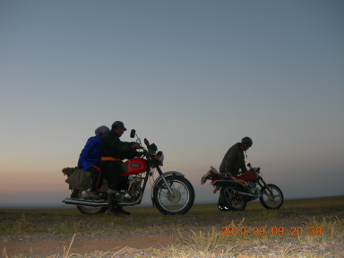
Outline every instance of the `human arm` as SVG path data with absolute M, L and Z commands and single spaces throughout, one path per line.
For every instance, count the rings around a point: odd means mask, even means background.
M 240 167 L 242 172 L 246 174 L 248 173 L 246 173 L 247 171 L 247 167 L 246 166 L 245 159 L 243 159 L 241 163 L 241 166 Z
M 78 165 L 76 165 L 80 168 L 83 168 L 83 163 L 84 161 L 87 157 L 89 153 L 89 152 L 92 148 L 93 144 L 92 138 L 93 137 L 89 138 L 86 144 L 81 152 L 80 157 L 79 155 Z
M 110 133 L 104 137 L 102 141 L 108 148 L 114 151 L 119 151 L 121 152 L 126 151 L 130 151 L 133 149 L 135 142 L 124 142 L 120 141 L 119 137 L 114 133 L 110 134 Z

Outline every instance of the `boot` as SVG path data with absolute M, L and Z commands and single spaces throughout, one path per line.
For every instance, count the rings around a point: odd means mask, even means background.
M 123 209 L 121 206 L 119 206 L 115 208 L 115 214 L 118 215 L 120 214 L 131 215 L 131 213 L 124 210 Z
M 118 193 L 108 193 L 108 214 L 111 215 L 115 215 L 115 206 L 117 202 L 117 199 Z

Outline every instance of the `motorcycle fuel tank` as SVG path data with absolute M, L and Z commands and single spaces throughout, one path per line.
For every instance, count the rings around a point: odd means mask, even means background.
M 130 175 L 142 173 L 146 171 L 147 166 L 145 160 L 141 158 L 133 158 L 135 159 L 131 159 L 125 162 L 120 166 L 120 170 L 121 172 L 120 176 L 128 176 Z

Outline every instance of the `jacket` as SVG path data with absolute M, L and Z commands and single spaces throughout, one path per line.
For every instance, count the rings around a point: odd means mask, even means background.
M 119 138 L 116 132 L 112 131 L 111 131 L 105 135 L 102 139 L 100 154 L 101 157 L 110 157 L 122 159 L 128 159 L 132 158 L 137 155 L 136 151 L 132 148 L 135 142 L 122 142 Z
M 245 160 L 244 152 L 240 147 L 240 143 L 237 143 L 231 147 L 227 152 L 224 157 L 220 166 L 220 171 L 223 173 L 230 173 L 236 176 L 241 168 L 242 173 L 247 171 Z
M 92 166 L 100 162 L 100 155 L 99 155 L 101 147 L 102 138 L 98 135 L 97 136 L 91 137 L 88 140 L 85 146 L 80 155 L 78 163 L 78 167 L 82 169 L 84 171 L 91 167 Z

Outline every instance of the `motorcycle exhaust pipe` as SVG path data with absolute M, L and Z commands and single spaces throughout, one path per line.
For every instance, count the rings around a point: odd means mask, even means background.
M 70 204 L 80 206 L 85 206 L 102 207 L 107 207 L 108 205 L 108 203 L 106 202 L 96 202 L 89 200 L 91 201 L 86 200 L 74 199 L 69 198 L 65 198 L 62 202 L 64 202 L 66 204 Z
M 108 207 L 108 202 L 96 202 L 91 200 L 75 199 L 70 198 L 66 198 L 61 202 L 64 202 L 66 204 L 70 204 L 79 206 L 83 206 L 100 207 Z M 122 206 L 132 206 L 138 204 L 140 204 L 142 200 L 142 194 L 139 199 L 136 201 L 131 203 L 125 202 L 120 202 L 115 205 Z
M 239 192 L 239 191 L 232 190 L 231 193 L 237 195 L 241 195 L 246 197 L 257 198 L 258 196 L 256 195 L 243 192 Z

